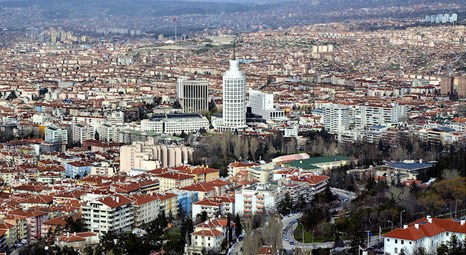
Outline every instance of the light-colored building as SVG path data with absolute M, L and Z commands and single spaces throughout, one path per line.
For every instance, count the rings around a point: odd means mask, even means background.
M 142 195 L 138 194 L 133 196 L 134 202 L 134 227 L 139 227 L 156 219 L 160 212 L 160 201 L 157 196 L 153 195 Z
M 68 142 L 68 133 L 67 129 L 58 127 L 56 126 L 48 126 L 45 130 L 45 141 L 46 143 L 55 144 L 67 144 Z
M 254 114 L 260 115 L 263 119 L 267 120 L 284 119 L 284 111 L 275 109 L 274 106 L 274 101 L 273 94 L 269 94 L 256 90 L 249 90 L 249 105 L 251 108 L 251 112 Z
M 93 140 L 95 137 L 95 131 L 93 127 L 80 124 L 76 124 L 72 126 L 72 132 L 73 142 L 83 144 L 84 141 L 89 140 Z
M 102 124 L 97 127 L 97 131 L 98 137 L 100 141 L 109 142 L 119 142 L 122 140 L 121 137 L 121 131 L 125 129 L 125 126 L 121 125 L 107 124 Z
M 191 161 L 192 158 L 193 148 L 182 145 L 174 145 L 156 144 L 154 139 L 150 138 L 145 142 L 135 142 L 131 145 L 125 145 L 120 148 L 120 171 L 128 172 L 133 169 L 144 170 L 150 170 L 163 167 L 175 167 L 180 166 Z
M 208 93 L 208 80 L 199 79 L 191 80 L 183 77 L 178 79 L 177 84 L 177 97 L 184 113 L 197 113 L 206 112 L 209 110 L 208 106 L 209 102 Z
M 235 199 L 234 197 L 220 196 L 213 196 L 197 202 L 192 205 L 192 219 L 194 219 L 203 212 L 206 212 L 207 216 L 209 219 L 219 215 L 222 216 L 227 216 L 228 213 L 234 215 L 235 213 L 234 209 Z
M 363 129 L 368 126 L 377 125 L 384 125 L 392 123 L 397 123 L 401 121 L 407 117 L 408 109 L 408 105 L 402 105 L 395 103 L 390 104 L 381 104 L 377 105 L 373 104 L 359 105 L 355 107 L 354 112 L 354 121 L 355 127 Z
M 432 254 L 436 253 L 438 247 L 443 244 L 448 244 L 452 236 L 455 235 L 461 243 L 466 237 L 466 227 L 465 220 L 444 219 L 427 217 L 418 220 L 407 225 L 404 225 L 403 228 L 397 228 L 384 235 L 384 250 L 385 254 L 394 255 L 401 254 L 403 250 L 403 254 L 414 254 L 418 248 L 424 248 L 427 254 Z
M 247 127 L 246 122 L 246 79 L 243 73 L 239 68 L 239 60 L 230 60 L 230 68 L 225 73 L 223 77 L 223 112 L 222 125 L 218 128 L 222 131 L 230 131 L 241 130 Z
M 180 134 L 183 132 L 187 133 L 196 132 L 202 129 L 208 130 L 210 125 L 209 120 L 204 116 L 197 114 L 165 114 L 153 116 L 150 120 L 141 120 L 141 131 L 152 131 L 160 133 L 169 134 Z
M 216 218 L 199 224 L 194 227 L 194 231 L 191 235 L 191 245 L 187 244 L 185 247 L 185 255 L 201 255 L 203 250 L 217 254 L 220 250 L 221 245 L 223 240 L 227 237 L 227 219 L 223 218 Z M 233 233 L 235 232 L 233 227 Z
M 241 215 L 245 214 L 248 215 L 253 215 L 256 213 L 264 210 L 268 212 L 275 211 L 277 205 L 281 198 L 280 192 L 280 188 L 276 185 L 270 184 L 255 184 L 248 187 L 245 187 L 235 192 L 235 212 Z
M 457 93 L 459 97 L 466 97 L 466 77 L 458 77 L 457 88 Z
M 134 223 L 134 212 L 133 201 L 127 197 L 120 195 L 112 195 L 87 202 L 86 204 L 82 206 L 82 214 L 83 222 L 87 230 L 100 234 L 109 232 L 110 231 L 118 233 L 129 231 Z
M 323 124 L 326 130 L 332 133 L 338 134 L 343 132 L 349 130 L 350 118 L 349 112 L 349 108 L 345 106 L 332 104 L 327 106 L 323 110 Z
M 160 183 L 160 190 L 162 191 L 166 191 L 168 190 L 182 188 L 191 185 L 194 183 L 194 176 L 192 175 L 178 173 L 169 172 L 156 175 L 155 177 Z

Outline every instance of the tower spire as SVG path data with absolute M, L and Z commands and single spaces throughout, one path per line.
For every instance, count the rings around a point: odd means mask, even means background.
M 235 37 L 233 43 L 233 53 L 232 60 L 236 60 L 236 49 L 238 38 L 238 34 L 235 34 Z

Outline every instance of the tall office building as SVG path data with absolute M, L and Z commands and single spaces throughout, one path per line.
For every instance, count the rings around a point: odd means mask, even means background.
M 178 79 L 177 84 L 177 97 L 184 113 L 198 113 L 208 111 L 208 80 L 190 80 L 184 77 Z
M 246 128 L 246 79 L 243 73 L 239 68 L 239 60 L 230 60 L 230 67 L 228 71 L 226 71 L 223 77 L 223 122 L 220 128 L 221 131 L 229 131 L 240 130 Z

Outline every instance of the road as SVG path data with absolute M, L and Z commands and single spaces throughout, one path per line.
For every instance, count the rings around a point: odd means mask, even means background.
M 283 231 L 282 229 L 283 239 L 283 243 L 282 245 L 284 250 L 292 250 L 297 247 L 296 246 L 290 244 L 290 241 L 295 242 L 296 245 L 296 241 L 294 238 L 294 232 L 295 226 L 293 229 L 293 225 L 297 225 L 297 221 L 302 217 L 302 213 L 297 213 L 299 214 L 294 214 L 286 216 L 282 219 Z
M 240 255 L 242 254 L 241 249 L 243 245 L 243 241 L 241 241 L 243 240 L 239 241 L 234 245 L 229 253 L 226 254 L 235 255 Z

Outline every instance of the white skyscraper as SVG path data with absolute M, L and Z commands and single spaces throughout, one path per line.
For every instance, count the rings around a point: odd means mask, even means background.
M 230 60 L 230 69 L 226 71 L 223 77 L 223 123 L 220 129 L 222 131 L 233 130 L 240 130 L 246 128 L 246 79 L 243 73 L 239 68 L 239 60 Z

